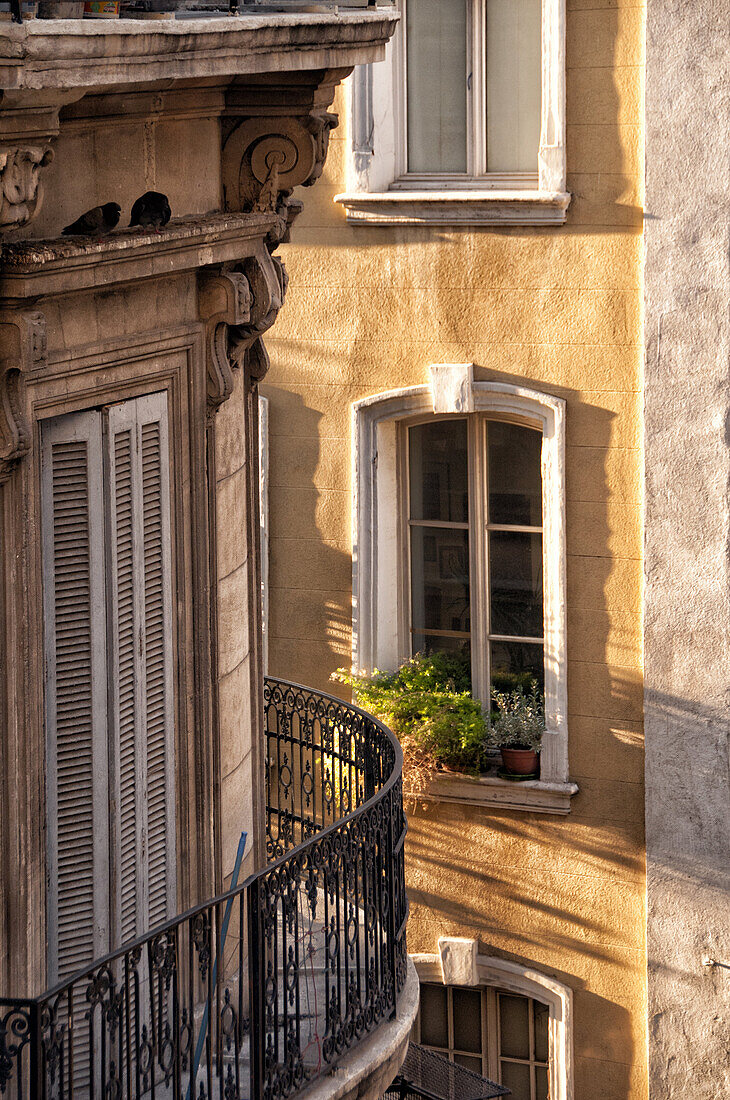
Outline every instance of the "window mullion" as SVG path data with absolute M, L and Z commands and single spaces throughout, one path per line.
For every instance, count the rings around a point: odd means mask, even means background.
M 486 126 L 486 43 L 487 13 L 486 0 L 471 0 L 470 9 L 470 29 L 469 54 L 471 65 L 472 79 L 469 93 L 471 113 L 469 130 L 470 140 L 470 151 L 469 171 L 472 176 L 481 177 L 487 174 Z
M 470 577 L 471 659 L 472 665 L 472 694 L 488 706 L 488 694 L 489 674 L 485 610 L 486 592 L 483 549 L 484 515 L 484 477 L 482 467 L 482 420 L 476 416 L 470 416 L 468 422 L 469 535 Z

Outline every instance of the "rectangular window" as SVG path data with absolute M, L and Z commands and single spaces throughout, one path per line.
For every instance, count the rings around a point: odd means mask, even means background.
M 544 685 L 543 638 L 543 582 L 541 432 L 520 425 L 473 416 L 430 420 L 407 427 L 408 540 L 410 569 L 410 652 L 459 651 L 470 669 L 474 694 L 486 701 L 492 687 L 502 691 L 527 686 L 532 678 Z
M 61 980 L 98 956 L 170 917 L 175 896 L 174 748 L 170 498 L 166 395 L 156 394 L 106 408 L 59 417 L 45 423 L 42 430 L 42 485 L 43 569 L 46 666 L 47 807 L 49 904 L 49 981 Z
M 415 1040 L 445 1057 L 511 1089 L 513 1100 L 549 1100 L 548 1078 L 549 1052 L 548 1036 L 549 1006 L 532 998 L 491 988 L 467 988 L 422 982 L 419 1012 L 415 1027 Z
M 405 0 L 405 64 L 407 173 L 412 176 L 460 175 L 478 178 L 491 173 L 528 173 L 537 176 L 542 93 L 541 58 L 542 0 L 448 0 Z

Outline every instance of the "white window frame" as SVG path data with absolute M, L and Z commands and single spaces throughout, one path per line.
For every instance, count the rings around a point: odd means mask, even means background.
M 421 175 L 407 172 L 405 0 L 398 0 L 401 19 L 381 64 L 357 67 L 347 85 L 347 112 L 350 138 L 345 192 L 337 195 L 334 200 L 345 207 L 348 221 L 360 224 L 448 224 L 557 225 L 565 223 L 571 194 L 567 193 L 565 131 L 565 0 L 542 0 L 542 95 L 540 140 L 535 173 L 487 172 L 478 152 L 484 144 L 476 138 L 484 131 L 484 34 L 478 33 L 483 21 L 483 0 L 471 0 L 474 86 L 470 98 L 473 108 L 468 111 L 468 174 Z
M 510 384 L 473 380 L 473 364 L 439 364 L 431 367 L 432 384 L 379 393 L 353 404 L 353 667 L 358 670 L 393 669 L 410 657 L 409 637 L 402 628 L 405 597 L 404 568 L 406 553 L 402 536 L 405 495 L 397 441 L 402 423 L 431 415 L 477 413 L 538 429 L 542 434 L 543 550 L 543 593 L 545 688 L 547 731 L 542 743 L 540 779 L 516 785 L 492 776 L 475 779 L 443 780 L 441 793 L 432 786 L 432 795 L 448 801 L 493 802 L 512 807 L 566 813 L 577 787 L 569 781 L 567 702 L 565 473 L 565 401 L 551 394 Z
M 574 1091 L 573 1036 L 573 1001 L 570 987 L 532 967 L 484 954 L 479 954 L 474 940 L 475 967 L 470 981 L 449 974 L 444 949 L 451 941 L 442 938 L 439 942 L 440 953 L 411 954 L 420 981 L 492 989 L 528 997 L 547 1005 L 549 1014 L 548 1025 L 549 1058 L 548 1067 L 549 1091 L 550 1100 L 573 1100 Z

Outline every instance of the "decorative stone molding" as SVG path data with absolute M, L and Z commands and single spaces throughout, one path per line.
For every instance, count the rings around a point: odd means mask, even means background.
M 5 89 L 0 90 L 0 231 L 19 228 L 29 223 L 40 211 L 43 199 L 42 169 L 48 166 L 53 159 L 52 141 L 59 134 L 59 112 L 61 107 L 81 98 L 84 92 L 76 89 L 62 91 L 43 89 L 17 91 Z
M 212 414 L 230 395 L 233 388 L 233 369 L 243 368 L 252 382 L 260 382 L 269 368 L 269 359 L 261 338 L 274 323 L 284 300 L 287 284 L 287 278 L 283 262 L 271 255 L 267 246 L 262 243 L 255 253 L 230 269 L 201 272 L 199 298 L 201 318 L 206 321 L 208 349 L 208 406 Z
M 10 148 L 0 148 L 0 228 L 17 228 L 27 224 L 40 212 L 43 198 L 43 188 L 40 176 L 40 170 L 50 164 L 53 158 L 53 150 L 46 146 L 38 145 Z
M 439 952 L 443 982 L 447 985 L 474 986 L 479 984 L 479 976 L 477 966 L 477 942 L 472 939 L 452 937 L 440 937 L 438 941 Z
M 0 360 L 0 484 L 6 482 L 17 462 L 29 452 L 31 444 L 31 433 L 25 399 L 24 374 L 44 365 L 47 360 L 47 347 L 45 319 L 41 312 L 33 312 L 0 314 L 0 346 L 3 350 L 3 356 Z
M 321 174 L 328 149 L 330 131 L 338 125 L 338 116 L 328 111 L 321 111 L 302 117 L 268 117 L 248 118 L 238 124 L 228 136 L 224 144 L 222 156 L 222 173 L 225 210 L 238 210 L 253 208 L 260 196 L 262 187 L 270 181 L 272 169 L 276 168 L 278 179 L 278 191 L 290 193 L 298 185 L 311 186 Z

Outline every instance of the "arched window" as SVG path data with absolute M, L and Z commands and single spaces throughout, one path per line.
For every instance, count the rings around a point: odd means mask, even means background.
M 442 954 L 424 954 L 412 956 L 421 982 L 419 1011 L 411 1038 L 446 1057 L 511 1089 L 514 1100 L 573 1100 L 572 1037 L 572 991 L 562 983 L 532 968 L 491 956 L 478 954 L 474 943 L 473 965 L 468 984 L 459 984 L 450 972 L 445 949 L 454 942 L 466 947 L 468 941 L 439 940 Z
M 507 384 L 474 381 L 471 365 L 441 365 L 431 368 L 432 384 L 374 395 L 354 405 L 353 665 L 360 670 L 393 669 L 417 652 L 448 649 L 462 653 L 474 694 L 488 706 L 491 688 L 508 689 L 536 677 L 545 692 L 548 732 L 542 747 L 541 782 L 568 784 L 565 615 L 564 401 L 549 394 Z

